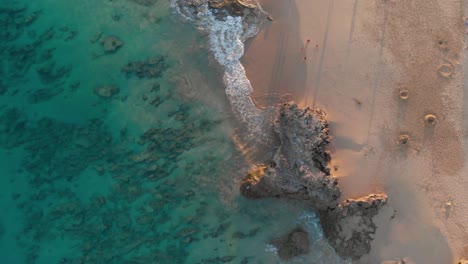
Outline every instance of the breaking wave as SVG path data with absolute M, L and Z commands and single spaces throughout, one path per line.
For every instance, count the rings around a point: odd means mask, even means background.
M 207 32 L 209 36 L 210 48 L 216 60 L 224 69 L 224 74 L 223 79 L 225 87 L 225 91 L 231 105 L 233 111 L 238 119 L 246 126 L 249 131 L 250 136 L 260 136 L 264 134 L 263 129 L 265 121 L 263 112 L 255 106 L 249 95 L 253 92 L 252 86 L 240 61 L 244 53 L 244 41 L 258 33 L 261 25 L 249 24 L 245 23 L 242 17 L 236 16 L 227 16 L 222 20 L 218 20 L 209 8 L 207 2 L 197 7 L 197 13 L 183 5 L 179 5 L 176 0 L 171 1 L 172 6 L 182 18 L 192 23 L 200 30 Z

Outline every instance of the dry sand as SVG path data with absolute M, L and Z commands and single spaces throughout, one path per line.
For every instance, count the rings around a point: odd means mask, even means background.
M 468 256 L 468 177 L 465 139 L 468 135 L 468 111 L 464 85 L 465 40 L 464 9 L 467 5 L 461 0 L 415 0 L 411 1 L 393 0 L 366 1 L 362 0 L 339 1 L 329 0 L 262 0 L 262 5 L 276 20 L 267 24 L 261 33 L 248 43 L 243 63 L 255 90 L 254 98 L 259 105 L 275 104 L 280 100 L 293 99 L 304 105 L 322 108 L 328 113 L 333 137 L 333 159 L 332 164 L 344 190 L 344 198 L 364 195 L 370 192 L 385 191 L 389 196 L 390 209 L 379 216 L 379 228 L 370 254 L 362 258 L 361 263 L 376 263 L 408 257 L 419 263 L 454 263 L 457 258 Z M 424 125 L 425 114 L 434 114 L 438 120 L 434 127 Z M 408 145 L 398 145 L 399 133 L 407 133 L 411 139 Z M 397 96 L 401 89 L 408 89 L 409 97 L 405 102 Z

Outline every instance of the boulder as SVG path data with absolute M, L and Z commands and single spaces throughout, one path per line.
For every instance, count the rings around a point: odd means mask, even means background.
M 332 247 L 334 248 L 338 255 L 345 259 L 349 258 L 356 260 L 362 256 L 369 253 L 371 248 L 371 243 L 377 227 L 373 221 L 373 217 L 377 215 L 380 208 L 386 204 L 387 200 L 387 196 L 383 194 L 373 194 L 357 199 L 349 199 L 333 210 L 319 211 L 320 220 L 324 233 Z
M 280 144 L 272 160 L 268 163 L 254 166 L 243 178 L 240 189 L 241 193 L 248 198 L 282 197 L 303 200 L 316 209 L 324 210 L 338 206 L 338 200 L 341 194 L 338 184 L 338 180 L 330 175 L 330 171 L 327 165 L 330 159 L 330 155 L 326 149 L 326 147 L 330 141 L 328 133 L 328 124 L 325 118 L 325 112 L 318 110 L 313 110 L 309 108 L 301 109 L 294 103 L 285 103 L 281 107 L 274 125 L 274 130 Z
M 292 231 L 284 236 L 273 240 L 271 244 L 277 248 L 277 252 L 279 257 L 283 260 L 289 260 L 297 256 L 308 254 L 310 251 L 310 243 L 308 233 L 301 228 L 297 228 Z
M 327 147 L 330 142 L 328 124 L 323 111 L 306 108 L 302 109 L 293 103 L 285 103 L 280 108 L 274 124 L 274 133 L 279 143 L 271 159 L 267 162 L 253 166 L 243 178 L 241 182 L 240 191 L 244 196 L 250 199 L 273 197 L 294 199 L 303 201 L 318 211 L 324 232 L 330 244 L 343 259 L 351 259 L 356 260 L 370 251 L 370 245 L 377 228 L 373 221 L 373 217 L 378 214 L 380 208 L 386 204 L 387 196 L 383 194 L 374 194 L 358 199 L 349 199 L 340 205 L 339 201 L 341 194 L 337 179 L 330 174 L 328 164 L 331 159 Z

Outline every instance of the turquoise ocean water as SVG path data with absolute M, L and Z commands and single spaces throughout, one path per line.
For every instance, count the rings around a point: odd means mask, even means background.
M 121 0 L 96 1 L 86 0 L 3 0 L 0 4 L 0 263 L 36 263 L 40 264 L 67 263 L 280 263 L 268 241 L 300 225 L 310 230 L 313 252 L 306 262 L 315 263 L 335 263 L 336 258 L 322 238 L 316 217 L 299 204 L 275 200 L 247 201 L 238 194 L 239 180 L 248 167 L 248 161 L 232 140 L 237 126 L 224 93 L 218 68 L 209 55 L 206 38 L 191 26 L 181 22 L 171 11 L 167 1 Z M 105 43 L 115 47 L 106 50 Z

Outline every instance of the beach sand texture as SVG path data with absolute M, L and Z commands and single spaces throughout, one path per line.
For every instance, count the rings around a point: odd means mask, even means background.
M 262 7 L 274 17 L 255 38 L 247 43 L 243 62 L 254 89 L 253 100 L 260 106 L 271 105 L 283 100 L 293 99 L 303 105 L 321 108 L 327 112 L 332 132 L 333 173 L 339 176 L 344 198 L 361 196 L 373 191 L 385 191 L 389 196 L 390 209 L 378 218 L 379 228 L 370 254 L 361 259 L 361 263 L 374 263 L 408 257 L 417 263 L 451 263 L 468 254 L 468 193 L 464 190 L 468 186 L 465 139 L 467 132 L 464 66 L 465 26 L 464 14 L 467 4 L 462 1 L 432 0 L 399 1 L 393 0 L 363 1 L 305 0 L 262 0 Z M 435 124 L 428 124 L 423 117 L 430 114 L 436 116 Z M 409 140 L 403 144 L 398 139 L 401 134 L 409 135 Z M 404 98 L 400 98 L 400 91 L 405 91 Z

